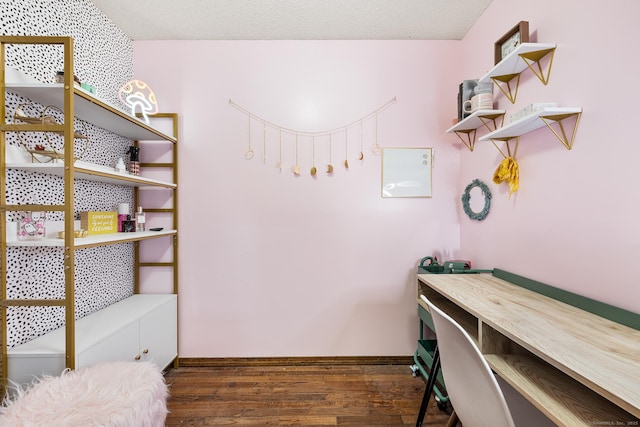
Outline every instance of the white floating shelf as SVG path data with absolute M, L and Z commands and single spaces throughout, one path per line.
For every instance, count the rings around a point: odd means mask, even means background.
M 556 48 L 556 43 L 522 43 L 513 51 L 501 61 L 497 64 L 486 74 L 479 79 L 480 84 L 490 82 L 492 77 L 508 75 L 514 74 L 518 74 L 528 68 L 527 63 L 518 55 L 528 53 L 552 49 Z
M 501 139 L 514 138 L 526 134 L 542 127 L 546 126 L 544 121 L 539 117 L 557 116 L 577 114 L 582 113 L 582 108 L 564 107 L 548 107 L 543 110 L 506 125 L 492 132 L 487 133 L 479 138 L 479 141 L 485 141 L 495 139 Z
M 136 187 L 143 187 L 147 186 L 168 188 L 173 189 L 177 188 L 176 184 L 124 173 L 117 172 L 112 168 L 78 160 L 74 163 L 75 169 L 75 178 L 99 182 Z M 35 172 L 61 176 L 64 174 L 64 163 L 59 163 L 49 162 L 47 163 L 7 163 L 6 167 L 12 169 L 17 169 L 31 172 Z
M 139 119 L 116 107 L 95 97 L 95 96 L 83 89 L 74 86 L 74 115 L 78 118 L 130 139 L 137 140 L 164 140 L 176 143 L 177 139 L 162 132 L 148 125 Z M 64 110 L 64 95 L 63 84 L 27 83 L 11 83 L 7 82 L 5 86 L 7 91 L 14 93 L 46 106 L 51 105 Z
M 82 238 L 74 238 L 74 244 L 76 249 L 80 249 L 86 247 L 99 246 L 144 240 L 173 235 L 177 234 L 177 230 L 164 230 L 162 231 L 153 231 L 118 233 L 92 235 Z M 53 238 L 49 238 L 40 240 L 10 241 L 6 243 L 7 247 L 63 247 L 65 243 L 65 239 Z
M 449 133 L 461 131 L 473 130 L 483 126 L 484 124 L 483 119 L 488 120 L 492 120 L 495 118 L 505 114 L 505 110 L 478 110 L 473 113 L 447 130 L 446 133 Z

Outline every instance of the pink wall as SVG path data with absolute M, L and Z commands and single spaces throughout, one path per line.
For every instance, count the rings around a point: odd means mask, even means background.
M 161 110 L 180 113 L 180 357 L 407 355 L 414 353 L 417 323 L 414 294 L 416 266 L 421 257 L 436 253 L 448 257 L 459 256 L 458 178 L 460 150 L 443 134 L 455 109 L 458 78 L 454 74 L 460 43 L 452 41 L 262 41 L 135 42 L 135 77 L 147 81 L 156 92 Z M 248 162 L 243 155 L 248 143 L 248 117 L 228 104 L 230 99 L 261 117 L 287 128 L 311 132 L 341 127 L 368 114 L 396 96 L 397 102 L 378 116 L 378 144 L 387 147 L 435 147 L 432 199 L 381 199 L 381 160 L 368 150 L 376 136 L 374 121 L 364 122 L 365 161 L 358 161 L 359 128 L 351 129 L 348 145 L 350 168 L 337 167 L 332 178 L 321 172 L 314 180 L 308 173 L 311 163 L 310 139 L 299 138 L 300 178 L 276 168 L 279 157 L 279 132 L 269 128 L 267 139 L 267 163 L 263 163 L 262 127 L 254 121 L 251 134 L 256 156 Z M 344 159 L 344 134 L 332 137 L 332 162 L 338 166 Z M 328 161 L 327 137 L 317 139 L 315 160 L 319 167 Z M 290 167 L 295 160 L 294 136 L 284 135 L 284 160 Z
M 640 197 L 637 188 L 640 177 L 638 162 L 640 151 L 635 124 L 637 90 L 634 84 L 640 74 L 640 59 L 628 45 L 639 36 L 637 18 L 640 14 L 640 3 L 633 0 L 617 0 L 604 7 L 587 7 L 580 1 L 531 1 L 495 0 L 464 39 L 460 49 L 464 59 L 458 79 L 479 77 L 493 66 L 493 43 L 520 20 L 528 20 L 532 37 L 539 42 L 558 43 L 549 84 L 544 87 L 530 72 L 523 76 L 515 106 L 501 96 L 497 98 L 499 107 L 513 113 L 531 102 L 557 102 L 559 106 L 580 107 L 584 110 L 573 150 L 567 151 L 546 128 L 521 137 L 517 157 L 520 168 L 520 191 L 509 200 L 506 184 L 498 186 L 491 182 L 492 174 L 502 158 L 491 143 L 479 143 L 474 152 L 461 151 L 461 166 L 457 188 L 462 189 L 476 177 L 490 184 L 493 195 L 491 212 L 485 221 L 478 223 L 461 216 L 461 249 L 464 254 L 482 265 L 501 268 L 640 313 L 640 281 L 637 266 L 640 244 L 640 229 L 637 225 Z M 452 135 L 445 138 L 452 143 L 458 140 Z
M 640 62 L 621 41 L 639 38 L 634 21 L 640 6 L 635 0 L 617 1 L 615 8 L 583 8 L 581 2 L 495 0 L 462 42 L 377 41 L 257 42 L 135 42 L 136 77 L 147 81 L 156 91 L 162 110 L 181 114 L 180 188 L 181 224 L 180 356 L 184 357 L 309 356 L 338 355 L 408 355 L 415 350 L 416 323 L 413 276 L 418 259 L 427 254 L 471 259 L 476 267 L 498 267 L 640 313 L 640 288 L 634 267 L 640 243 L 640 229 L 633 224 L 640 204 L 635 188 L 640 172 L 636 164 L 640 145 L 633 143 L 634 88 L 629 84 L 640 72 Z M 568 152 L 546 128 L 521 137 L 517 157 L 521 174 L 520 191 L 510 198 L 505 184 L 498 186 L 490 180 L 502 157 L 490 143 L 478 143 L 471 153 L 452 135 L 444 134 L 455 114 L 457 84 L 463 79 L 478 78 L 493 66 L 493 43 L 519 20 L 529 20 L 532 41 L 558 43 L 549 85 L 544 86 L 528 72 L 523 75 L 516 105 L 497 95 L 498 106 L 513 112 L 535 101 L 584 108 L 574 148 Z M 360 142 L 349 140 L 351 169 L 311 179 L 309 141 L 299 154 L 304 174 L 297 178 L 274 167 L 279 157 L 277 132 L 268 131 L 268 164 L 262 162 L 261 128 L 251 128 L 256 157 L 248 162 L 242 157 L 247 145 L 247 116 L 228 105 L 229 98 L 262 117 L 288 128 L 312 131 L 338 127 L 367 114 L 394 97 L 399 101 L 379 115 L 378 139 L 381 146 L 435 146 L 433 199 L 381 199 L 380 194 L 380 159 L 366 150 L 363 163 L 354 159 Z M 470 221 L 463 213 L 459 198 L 465 186 L 477 177 L 488 183 L 493 193 L 491 213 L 483 222 Z M 293 142 L 285 136 L 285 163 L 293 163 Z M 376 136 L 370 122 L 365 125 L 366 149 Z M 325 163 L 328 150 L 316 148 L 316 163 Z M 343 144 L 334 149 L 333 164 L 342 161 Z

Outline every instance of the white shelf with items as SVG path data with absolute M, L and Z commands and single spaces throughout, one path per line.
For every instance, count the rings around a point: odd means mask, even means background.
M 78 160 L 74 162 L 74 177 L 78 179 L 83 179 L 98 182 L 135 187 L 161 187 L 174 189 L 178 186 L 174 183 L 167 182 L 124 173 L 117 172 L 112 168 Z M 64 176 L 64 163 L 51 162 L 45 163 L 37 163 L 19 162 L 17 163 L 7 163 L 6 167 L 10 169 L 16 169 L 31 172 L 35 172 L 59 176 Z
M 548 83 L 554 55 L 557 44 L 543 43 L 521 43 L 510 54 L 505 57 L 488 72 L 478 80 L 481 84 L 493 81 L 503 94 L 514 104 L 516 100 L 520 77 L 521 73 L 529 68 L 545 86 Z M 549 60 L 545 70 L 542 69 L 541 60 L 550 54 Z M 512 87 L 511 80 L 516 79 L 515 86 Z
M 2 370 L 1 391 L 16 374 L 22 378 L 39 374 L 58 375 L 65 367 L 73 369 L 103 360 L 122 360 L 135 353 L 145 360 L 146 341 L 154 341 L 157 348 L 161 348 L 161 355 L 153 358 L 163 368 L 173 361 L 177 367 L 177 295 L 178 291 L 177 232 L 177 156 L 178 116 L 172 113 L 154 114 L 152 120 L 170 120 L 173 124 L 173 133 L 169 135 L 122 110 L 100 99 L 73 83 L 74 69 L 73 61 L 74 43 L 71 37 L 45 36 L 0 36 L 0 49 L 16 44 L 62 45 L 65 84 L 45 84 L 26 80 L 0 81 L 0 91 L 17 94 L 32 103 L 59 108 L 63 116 L 62 124 L 46 122 L 43 112 L 41 124 L 36 120 L 25 123 L 6 123 L 6 95 L 0 103 L 0 168 L 3 173 L 0 177 L 0 189 L 4 192 L 11 175 L 5 172 L 12 169 L 63 177 L 63 198 L 61 204 L 26 204 L 23 197 L 8 205 L 6 198 L 0 199 L 0 245 L 2 249 L 21 247 L 44 247 L 61 248 L 64 277 L 62 298 L 53 299 L 9 298 L 6 253 L 0 254 L 0 285 L 3 295 L 0 304 L 4 308 L 20 306 L 37 307 L 58 306 L 64 309 L 64 325 L 33 340 L 9 349 L 6 339 L 8 333 L 7 316 L 0 316 L 0 332 L 5 338 L 0 348 Z M 171 153 L 169 162 L 139 163 L 142 169 L 171 170 L 172 178 L 153 179 L 116 171 L 113 167 L 74 160 L 72 148 L 53 155 L 6 144 L 5 133 L 31 132 L 62 133 L 65 147 L 74 147 L 74 117 L 133 141 L 134 147 L 147 141 L 151 144 L 164 143 Z M 161 231 L 125 232 L 74 237 L 80 221 L 76 220 L 74 191 L 83 191 L 81 186 L 73 186 L 76 179 L 132 187 L 134 206 L 139 206 L 138 190 L 148 188 L 171 193 L 168 197 L 172 207 L 145 208 L 146 213 L 170 214 L 173 223 Z M 134 255 L 132 284 L 134 295 L 80 319 L 76 319 L 76 249 L 132 242 Z M 17 223 L 7 219 L 6 213 L 22 211 L 61 212 L 64 221 L 46 223 L 47 235 L 43 240 L 17 240 Z M 154 295 L 155 290 L 140 294 L 140 268 L 156 266 L 173 269 L 173 286 L 170 294 Z M 173 251 L 173 258 L 165 263 L 140 259 L 140 242 L 154 239 L 161 244 L 166 238 Z M 31 266 L 26 259 L 17 266 L 26 272 Z M 59 231 L 64 231 L 64 238 L 57 238 Z
M 160 230 L 162 231 L 124 232 L 104 234 L 92 235 L 80 238 L 74 238 L 74 245 L 75 249 L 81 249 L 90 247 L 121 243 L 140 241 L 150 239 L 166 236 L 172 236 L 177 234 L 177 230 Z M 11 240 L 6 242 L 6 247 L 65 247 L 65 240 L 62 238 L 46 238 L 39 240 Z
M 477 110 L 470 115 L 447 130 L 446 133 L 450 133 L 454 132 L 461 142 L 467 146 L 471 152 L 473 151 L 475 143 L 477 129 L 483 126 L 487 128 L 489 131 L 493 131 L 502 126 L 504 120 L 505 110 Z M 498 120 L 500 123 L 498 126 Z
M 547 126 L 563 145 L 569 150 L 572 148 L 579 121 L 582 113 L 582 108 L 566 107 L 547 107 L 535 113 L 486 134 L 480 137 L 479 141 L 495 140 L 504 141 L 508 144 L 510 140 L 518 138 L 523 135 L 534 131 L 545 126 Z M 570 118 L 575 118 L 575 122 L 570 137 L 567 133 L 562 122 Z M 558 123 L 559 132 L 551 126 L 554 123 Z
M 101 100 L 80 87 L 74 87 L 74 113 L 75 117 L 130 139 L 137 140 L 163 140 L 176 142 L 176 138 L 165 134 L 128 113 Z M 7 82 L 5 86 L 6 91 L 14 93 L 46 106 L 50 105 L 60 109 L 64 109 L 64 84 L 28 83 L 15 83 Z

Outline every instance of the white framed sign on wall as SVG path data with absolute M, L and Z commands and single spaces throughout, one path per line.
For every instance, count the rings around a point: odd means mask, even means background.
M 382 148 L 382 179 L 381 192 L 383 198 L 404 197 L 432 197 L 432 187 L 431 183 L 432 175 L 432 168 L 433 148 Z

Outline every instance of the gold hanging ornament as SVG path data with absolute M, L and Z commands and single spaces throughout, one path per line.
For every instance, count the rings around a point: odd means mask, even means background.
M 349 128 L 345 129 L 345 156 L 344 165 L 345 169 L 348 169 L 349 168 L 348 157 L 348 129 Z
M 312 167 L 310 171 L 311 176 L 316 176 L 317 170 L 317 169 L 315 166 L 315 136 L 313 136 L 312 139 Z
M 329 161 L 327 167 L 327 171 L 326 169 L 327 174 L 331 175 L 333 173 L 334 169 L 333 165 L 332 164 L 332 138 L 330 133 L 329 136 Z
M 292 169 L 292 171 L 295 176 L 299 176 L 300 174 L 300 168 L 298 160 L 298 135 L 296 132 L 295 139 L 295 163 Z

